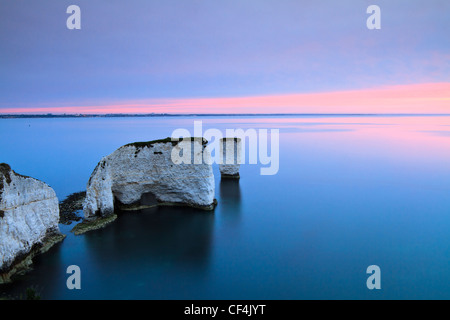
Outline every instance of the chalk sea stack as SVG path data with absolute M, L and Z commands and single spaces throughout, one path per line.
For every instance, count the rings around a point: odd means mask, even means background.
M 102 158 L 94 170 L 87 185 L 87 193 L 83 208 L 85 219 L 74 232 L 76 235 L 85 231 L 80 229 L 90 222 L 103 224 L 115 219 L 115 209 L 128 210 L 137 210 L 155 206 L 172 205 L 188 206 L 208 210 L 214 209 L 216 201 L 214 198 L 215 192 L 214 176 L 210 159 L 211 155 L 206 148 L 207 141 L 202 138 L 189 138 L 178 141 L 174 141 L 170 138 L 158 140 L 132 143 L 121 147 L 111 154 Z M 189 144 L 192 160 L 196 157 L 202 159 L 201 163 L 185 163 L 175 164 L 171 155 L 186 152 L 186 144 Z
M 10 282 L 12 276 L 23 273 L 30 269 L 33 257 L 48 250 L 55 244 L 63 240 L 65 236 L 61 234 L 58 226 L 59 216 L 59 203 L 54 190 L 46 184 L 36 179 L 18 174 L 12 170 L 9 165 L 1 162 L 0 167 L 0 284 Z
M 220 139 L 220 153 L 222 156 L 222 163 L 218 165 L 221 174 L 221 178 L 229 178 L 240 179 L 239 171 L 242 160 L 242 150 L 241 139 L 236 137 L 226 138 Z

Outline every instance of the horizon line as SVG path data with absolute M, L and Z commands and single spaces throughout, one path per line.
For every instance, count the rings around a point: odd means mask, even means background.
M 32 114 L 0 113 L 0 118 L 4 119 L 19 118 L 82 118 L 105 117 L 160 117 L 183 116 L 188 116 L 192 117 L 199 116 L 279 116 L 450 116 L 450 113 L 100 113 L 96 114 L 88 113 L 46 113 Z

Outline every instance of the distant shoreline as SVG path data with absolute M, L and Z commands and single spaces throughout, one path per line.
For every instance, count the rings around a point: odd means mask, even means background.
M 343 117 L 347 116 L 358 117 L 403 117 L 438 116 L 450 116 L 450 114 L 409 114 L 405 113 L 389 114 L 343 114 L 339 113 L 331 114 L 320 113 L 316 114 L 286 113 L 275 113 L 253 114 L 169 114 L 163 113 L 159 114 L 153 113 L 151 114 L 0 114 L 0 119 L 18 119 L 23 118 L 27 119 L 38 118 L 107 118 L 130 117 L 206 117 L 204 116 L 212 117 L 221 117 L 225 116 L 234 117 L 269 117 L 280 116 L 303 117 Z

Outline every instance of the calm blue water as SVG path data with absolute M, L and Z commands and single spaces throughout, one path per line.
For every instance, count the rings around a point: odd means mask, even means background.
M 61 200 L 71 193 L 84 190 L 90 175 L 100 158 L 127 143 L 167 137 L 177 128 L 193 129 L 193 121 L 202 119 L 205 128 L 280 128 L 280 170 L 276 176 L 260 176 L 259 165 L 242 165 L 240 181 L 222 181 L 215 166 L 217 208 L 213 214 L 192 209 L 160 208 L 120 215 L 117 221 L 104 229 L 76 237 L 68 231 L 74 226 L 60 226 L 67 238 L 48 253 L 35 259 L 35 269 L 12 285 L 0 287 L 0 291 L 15 295 L 30 286 L 36 286 L 44 299 L 450 299 L 450 117 L 316 117 L 238 118 L 226 117 L 63 119 L 0 119 L 0 162 L 9 163 L 16 172 L 43 180 L 54 188 Z M 81 267 L 83 289 L 71 291 L 66 288 L 66 268 L 73 263 Z M 381 290 L 368 290 L 366 268 L 374 264 L 381 267 Z

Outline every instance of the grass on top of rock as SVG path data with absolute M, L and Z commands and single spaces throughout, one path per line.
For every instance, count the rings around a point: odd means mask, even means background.
M 136 142 L 127 144 L 123 147 L 133 146 L 139 149 L 142 148 L 149 147 L 153 147 L 154 144 L 161 143 L 172 143 L 172 146 L 176 146 L 179 142 L 184 141 L 192 141 L 201 140 L 203 145 L 207 144 L 208 142 L 205 138 L 201 137 L 187 137 L 178 139 L 169 137 L 168 137 L 164 139 L 160 139 L 144 142 Z
M 0 172 L 6 179 L 7 184 L 11 183 L 11 172 L 15 175 L 26 179 L 31 177 L 25 175 L 19 174 L 11 169 L 11 168 L 8 164 L 4 163 L 0 163 Z M 2 182 L 1 180 L 0 183 Z
M 229 141 L 233 140 L 235 142 L 240 142 L 241 140 L 241 138 L 237 137 L 224 137 L 226 138 L 222 138 L 219 140 L 226 142 L 224 141 Z
M 8 184 L 11 183 L 11 178 L 10 176 L 11 168 L 8 164 L 4 163 L 0 163 L 0 172 L 6 179 L 6 181 Z
M 2 201 L 2 197 L 4 185 L 4 180 L 8 184 L 12 183 L 11 182 L 11 175 L 10 177 L 11 168 L 8 164 L 4 163 L 0 163 L 0 201 Z

